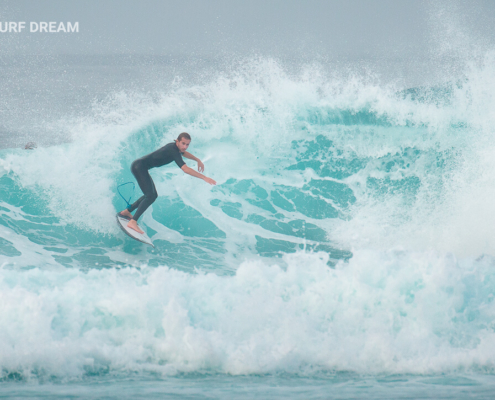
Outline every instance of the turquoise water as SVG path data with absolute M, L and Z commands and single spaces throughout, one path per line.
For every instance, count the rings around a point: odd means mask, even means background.
M 175 376 L 162 379 L 147 377 L 120 379 L 90 379 L 72 384 L 48 383 L 42 385 L 10 383 L 3 385 L 0 398 L 10 398 L 65 399 L 69 398 L 100 399 L 131 399 L 138 398 L 161 399 L 191 398 L 208 399 L 255 399 L 259 398 L 268 399 L 293 398 L 316 399 L 354 399 L 358 398 L 381 399 L 442 399 L 493 398 L 494 384 L 493 379 L 485 376 L 444 376 L 436 377 L 392 376 L 370 377 L 355 376 L 347 373 L 340 373 L 308 378 L 296 376 L 220 376 L 196 375 L 179 377 Z
M 135 91 L 115 91 L 82 116 L 69 115 L 43 126 L 64 140 L 29 151 L 5 146 L 0 153 L 0 397 L 64 398 L 209 397 L 266 398 L 408 398 L 489 398 L 493 390 L 495 358 L 495 278 L 493 198 L 495 194 L 494 101 L 493 57 L 489 52 L 483 61 L 466 67 L 463 75 L 432 86 L 409 88 L 383 83 L 371 76 L 331 73 L 315 64 L 290 73 L 283 63 L 268 59 L 251 60 L 195 84 L 175 80 L 168 87 L 152 94 Z M 150 171 L 160 196 L 140 221 L 156 245 L 154 250 L 123 235 L 115 221 L 115 213 L 126 207 L 116 190 L 118 184 L 134 180 L 129 168 L 133 160 L 171 141 L 184 130 L 194 137 L 189 150 L 204 161 L 206 174 L 219 183 L 214 187 L 182 173 L 174 164 Z

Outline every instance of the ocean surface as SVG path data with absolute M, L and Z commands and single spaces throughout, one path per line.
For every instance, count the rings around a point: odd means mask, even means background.
M 369 69 L 327 65 L 322 60 L 303 64 L 261 57 L 222 61 L 143 60 L 115 58 L 48 59 L 41 57 L 1 59 L 0 144 L 0 398 L 87 398 L 128 399 L 142 398 L 389 399 L 410 398 L 440 399 L 493 398 L 495 391 L 495 95 L 495 53 L 488 52 L 439 79 L 415 79 L 416 85 Z M 156 245 L 154 249 L 128 238 L 118 227 L 114 215 L 126 206 L 116 186 L 134 180 L 129 168 L 132 161 L 174 140 L 184 130 L 193 136 L 189 151 L 205 163 L 205 174 L 218 182 L 217 187 L 185 174 L 172 164 L 151 171 L 159 196 L 140 222 Z M 142 192 L 123 186 L 123 196 L 137 199 Z M 25 151 L 24 144 L 36 141 L 37 148 Z

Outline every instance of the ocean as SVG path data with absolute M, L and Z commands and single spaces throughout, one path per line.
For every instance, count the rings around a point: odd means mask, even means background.
M 47 57 L 3 58 L 0 139 L 0 398 L 73 399 L 81 398 L 128 399 L 144 398 L 389 399 L 415 398 L 434 399 L 492 398 L 495 391 L 495 215 L 492 208 L 495 195 L 495 88 L 494 69 L 495 53 L 488 52 L 437 79 L 417 75 L 414 83 L 376 72 L 371 68 L 325 63 L 324 59 L 306 63 L 259 56 L 219 61 L 101 57 L 51 58 Z M 116 186 L 135 181 L 129 169 L 132 161 L 172 141 L 184 130 L 193 136 L 189 151 L 204 162 L 206 175 L 218 181 L 216 187 L 183 173 L 173 164 L 150 170 L 159 196 L 140 221 L 155 245 L 155 249 L 128 238 L 118 227 L 114 215 L 126 206 Z M 136 200 L 142 193 L 128 185 L 121 187 L 124 197 Z M 23 148 L 29 141 L 38 145 L 30 151 Z

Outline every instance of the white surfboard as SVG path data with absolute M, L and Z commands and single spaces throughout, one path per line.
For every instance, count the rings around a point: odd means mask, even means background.
M 154 246 L 151 240 L 146 233 L 141 234 L 136 231 L 132 229 L 127 227 L 129 220 L 117 214 L 116 216 L 117 218 L 118 224 L 124 232 L 125 233 L 132 238 L 136 240 L 154 247 Z

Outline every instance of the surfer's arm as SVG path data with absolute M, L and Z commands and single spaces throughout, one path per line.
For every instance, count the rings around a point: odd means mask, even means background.
M 189 154 L 186 150 L 183 154 L 183 155 L 185 158 L 193 160 L 197 162 L 198 166 L 198 170 L 199 172 L 203 172 L 204 170 L 204 165 L 199 158 L 196 157 L 190 153 Z
M 216 182 L 212 179 L 201 174 L 202 173 L 197 172 L 191 168 L 184 164 L 181 168 L 185 173 L 203 180 L 206 182 L 211 184 L 212 185 L 216 185 Z

